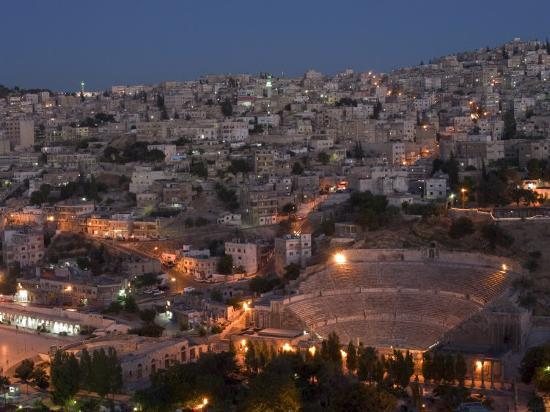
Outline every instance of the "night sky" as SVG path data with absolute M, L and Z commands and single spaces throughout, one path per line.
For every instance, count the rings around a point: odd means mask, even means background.
M 544 40 L 550 33 L 550 1 L 546 0 L 415 0 L 334 0 L 280 0 L 274 1 L 254 0 L 0 0 L 0 84 L 30 88 L 41 87 L 57 90 L 77 90 L 80 80 L 86 80 L 87 90 L 100 90 L 116 84 L 154 83 L 163 80 L 186 80 L 210 73 L 270 72 L 277 75 L 300 75 L 310 67 L 331 75 L 344 69 L 387 71 L 399 66 L 414 65 L 440 55 L 487 46 L 495 46 L 516 37 Z

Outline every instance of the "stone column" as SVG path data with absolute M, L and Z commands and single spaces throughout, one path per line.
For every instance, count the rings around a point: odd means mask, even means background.
M 494 360 L 491 360 L 490 367 L 490 388 L 493 389 L 495 388 L 494 383 Z
M 485 388 L 484 371 L 484 366 L 485 362 L 483 359 L 481 362 L 481 388 Z
M 474 388 L 475 386 L 475 377 L 476 365 L 476 361 L 474 360 L 472 360 L 471 365 L 471 388 Z

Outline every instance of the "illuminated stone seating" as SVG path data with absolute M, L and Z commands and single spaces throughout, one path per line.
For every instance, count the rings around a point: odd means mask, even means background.
M 477 312 L 481 308 L 477 303 L 453 296 L 423 292 L 388 292 L 347 293 L 313 297 L 288 304 L 287 307 L 293 314 L 304 322 L 305 326 L 310 327 L 330 321 L 342 321 L 350 318 L 365 319 L 407 319 L 432 324 L 444 325 L 448 327 L 453 327 L 466 318 Z
M 310 272 L 303 275 L 297 286 L 299 294 L 287 299 L 285 309 L 288 321 L 326 337 L 332 331 L 338 333 L 344 344 L 351 340 L 378 347 L 394 347 L 423 350 L 434 344 L 447 333 L 483 309 L 485 305 L 503 294 L 509 286 L 514 274 L 508 268 L 517 267 L 513 262 L 498 258 L 475 254 L 442 252 L 441 258 L 426 259 L 422 253 L 396 250 L 379 251 L 369 250 L 350 250 L 342 254 L 347 256 L 341 262 L 330 261 L 327 265 L 310 268 Z
M 430 289 L 455 293 L 476 298 L 484 302 L 488 302 L 503 292 L 508 285 L 507 278 L 502 272 L 490 268 L 478 267 L 470 267 L 448 264 L 427 264 L 420 262 L 351 262 L 341 265 L 332 265 L 306 279 L 300 284 L 299 288 L 302 293 L 309 293 L 330 288 L 338 289 L 369 288 L 408 288 L 425 290 Z
M 415 350 L 425 350 L 430 346 L 438 342 L 439 338 L 446 332 L 446 328 L 442 326 L 432 325 L 427 325 L 423 323 L 414 322 L 392 321 L 350 321 L 346 322 L 330 324 L 316 328 L 315 332 L 326 338 L 329 333 L 333 332 L 337 333 L 342 343 L 346 343 L 352 341 L 355 343 L 361 342 L 366 346 L 371 346 L 379 348 L 399 348 Z

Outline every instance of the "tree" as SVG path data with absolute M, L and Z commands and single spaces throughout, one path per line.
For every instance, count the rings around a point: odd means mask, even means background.
M 40 365 L 34 369 L 33 373 L 31 377 L 31 380 L 34 385 L 43 390 L 47 389 L 49 386 L 49 380 L 44 365 Z
M 91 390 L 93 371 L 92 359 L 88 350 L 85 347 L 82 351 L 79 364 L 79 378 L 80 382 L 79 383 L 81 388 L 89 391 Z
M 550 365 L 546 366 L 541 366 L 536 368 L 533 379 L 535 386 L 539 391 L 548 393 L 550 390 Z
M 17 289 L 17 279 L 21 273 L 21 267 L 19 262 L 14 262 L 8 269 L 6 274 L 0 283 L 0 293 L 7 295 L 12 295 L 16 293 Z
M 340 350 L 340 343 L 338 335 L 334 332 L 331 332 L 328 336 L 327 340 L 322 342 L 321 351 L 321 357 L 326 360 L 330 361 L 339 366 L 341 366 L 342 358 Z
M 348 370 L 350 373 L 354 373 L 356 371 L 358 362 L 357 355 L 357 351 L 355 346 L 351 340 L 348 345 L 346 353 L 347 353 L 346 360 L 346 366 Z
M 291 280 L 295 280 L 299 277 L 300 273 L 300 266 L 295 263 L 290 263 L 289 265 L 285 267 L 284 278 L 289 281 Z
M 458 239 L 466 235 L 474 233 L 475 229 L 472 220 L 466 217 L 460 217 L 453 221 L 449 230 L 449 234 L 451 238 Z
M 295 175 L 302 175 L 304 172 L 304 168 L 301 163 L 297 161 L 297 162 L 294 163 L 292 169 L 292 174 Z
M 269 372 L 259 374 L 251 379 L 249 392 L 244 402 L 244 411 L 249 412 L 297 412 L 301 410 L 302 406 L 300 394 L 293 379 L 288 374 Z
M 8 387 L 10 384 L 8 377 L 0 375 L 0 392 L 3 396 L 4 394 L 4 406 L 6 406 L 6 391 Z
M 360 344 L 358 351 L 358 377 L 362 380 L 364 380 L 370 383 L 381 383 L 384 373 L 384 367 L 376 349 L 372 347 L 364 347 Z
M 352 156 L 353 158 L 357 159 L 361 159 L 365 157 L 365 153 L 362 147 L 361 142 L 357 141 L 353 149 Z
M 64 351 L 58 350 L 54 356 L 51 366 L 51 380 L 53 388 L 52 395 L 55 403 L 59 404 L 63 404 L 74 397 L 78 391 L 80 387 L 79 366 L 78 361 L 75 356 Z
M 218 199 L 225 203 L 230 210 L 233 211 L 239 208 L 239 204 L 235 190 L 228 189 L 223 185 L 217 182 L 215 188 Z
M 190 167 L 190 173 L 197 176 L 204 178 L 208 177 L 208 171 L 207 167 L 204 162 L 200 161 L 195 161 L 193 160 Z
M 513 244 L 514 238 L 506 232 L 506 231 L 496 224 L 486 223 L 481 227 L 481 231 L 482 237 L 488 241 L 490 249 L 494 249 L 497 245 L 508 248 Z
M 345 384 L 343 388 L 339 388 L 335 395 L 333 407 L 335 411 L 358 412 L 369 411 L 386 412 L 390 412 L 395 410 L 397 404 L 397 400 L 394 396 L 383 390 L 374 386 L 368 386 L 358 382 Z
M 456 355 L 455 366 L 455 377 L 457 381 L 458 381 L 460 386 L 464 386 L 464 383 L 467 372 L 467 367 L 466 362 L 463 355 L 460 353 Z
M 404 355 L 402 351 L 394 350 L 393 356 L 387 358 L 386 362 L 387 372 L 387 380 L 392 384 L 398 385 L 402 388 L 406 388 L 409 384 L 410 378 L 414 372 L 414 362 L 412 356 L 408 350 Z
M 284 214 L 289 215 L 292 213 L 295 213 L 297 209 L 295 204 L 293 203 L 288 203 L 283 206 L 282 211 Z
M 248 173 L 252 171 L 252 169 L 249 163 L 244 159 L 235 159 L 231 160 L 231 165 L 229 166 L 228 171 L 234 174 L 241 173 Z
M 156 310 L 154 309 L 149 308 L 141 311 L 140 312 L 140 319 L 147 323 L 153 322 L 157 314 Z
M 103 398 L 108 394 L 113 393 L 117 393 L 122 387 L 122 370 L 116 352 L 113 348 L 108 348 L 107 352 L 103 348 L 94 351 L 92 357 L 92 370 L 91 389 Z
M 319 153 L 317 157 L 318 161 L 322 163 L 324 165 L 328 164 L 330 160 L 330 156 L 327 153 L 323 152 L 319 152 Z
M 217 272 L 221 274 L 229 275 L 233 273 L 233 259 L 232 255 L 224 255 L 218 260 L 217 267 Z
M 443 377 L 445 382 L 452 384 L 454 383 L 455 377 L 456 376 L 455 371 L 455 359 L 453 355 L 451 354 L 446 354 L 444 358 L 444 375 Z
M 432 380 L 433 376 L 433 368 L 432 357 L 430 353 L 431 352 L 424 352 L 423 357 L 422 370 L 422 374 L 423 376 L 425 381 L 428 382 Z
M 532 380 L 537 368 L 550 365 L 550 344 L 547 344 L 539 346 L 530 348 L 526 353 L 523 358 L 520 365 L 520 373 L 522 382 L 529 384 Z
M 439 385 L 433 391 L 435 396 L 439 397 L 445 406 L 449 410 L 453 410 L 459 406 L 462 403 L 466 401 L 470 398 L 470 391 L 463 387 L 456 387 L 448 385 Z
M 28 392 L 28 384 L 31 379 L 33 375 L 34 369 L 34 361 L 31 359 L 24 359 L 18 366 L 15 370 L 15 377 L 19 379 L 22 382 L 26 384 L 27 388 L 27 394 Z

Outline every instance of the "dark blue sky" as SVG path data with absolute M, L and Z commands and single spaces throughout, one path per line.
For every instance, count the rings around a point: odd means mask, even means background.
M 422 60 L 453 52 L 500 44 L 514 37 L 543 39 L 550 34 L 550 0 L 376 0 L 276 0 L 37 0 L 0 0 L 0 84 L 24 87 L 48 87 L 55 90 L 76 90 L 81 79 L 86 81 L 88 89 L 102 89 L 115 84 L 153 83 L 158 81 L 191 79 L 207 73 L 264 71 L 297 75 L 312 67 L 330 74 L 345 69 L 387 71 L 398 66 L 418 64 Z

